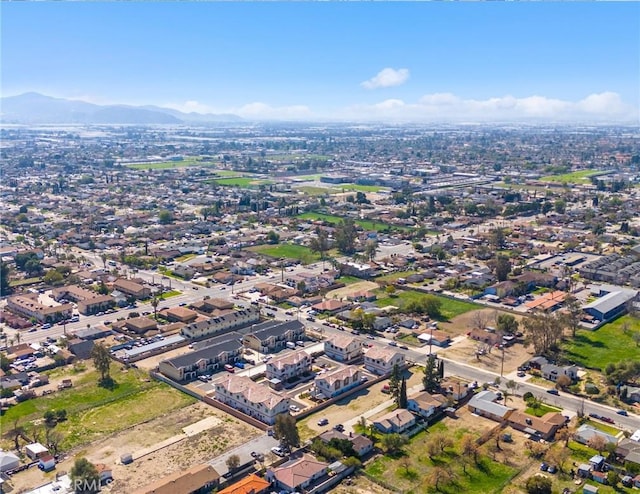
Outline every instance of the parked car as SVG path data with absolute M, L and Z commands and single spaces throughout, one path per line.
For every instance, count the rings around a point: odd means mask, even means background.
M 613 424 L 615 423 L 613 419 L 608 417 L 603 416 L 599 419 L 601 420 L 608 423 Z
M 274 454 L 281 457 L 286 456 L 286 454 L 284 450 L 282 448 L 278 447 L 272 447 L 271 450 Z
M 337 424 L 332 428 L 335 430 L 339 432 L 343 432 L 344 430 L 344 426 L 341 424 Z
M 547 471 L 552 474 L 555 474 L 557 471 L 557 467 L 552 465 L 548 467 Z
M 293 412 L 300 412 L 300 408 L 298 406 L 294 405 L 290 405 L 289 409 Z
M 542 471 L 548 471 L 549 465 L 544 462 L 542 464 L 541 462 L 540 469 Z
M 234 373 L 235 371 L 234 367 L 233 366 L 229 364 L 225 364 L 224 367 L 225 370 L 231 373 Z
M 318 426 L 324 426 L 328 425 L 329 422 L 327 418 L 323 418 L 318 421 Z
M 399 345 L 398 348 L 405 350 L 409 350 L 408 346 L 404 345 Z
M 622 410 L 617 410 L 616 414 L 623 416 L 628 416 L 628 414 L 626 410 L 624 410 L 620 409 Z
M 546 392 L 553 395 L 559 395 L 559 393 L 557 389 L 553 388 L 552 389 L 548 389 Z

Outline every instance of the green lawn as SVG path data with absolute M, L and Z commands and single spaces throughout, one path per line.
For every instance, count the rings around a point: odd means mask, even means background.
M 430 433 L 424 432 L 417 434 L 404 449 L 404 455 L 394 457 L 387 455 L 381 456 L 366 465 L 365 470 L 367 474 L 395 487 L 404 492 L 427 493 L 431 492 L 452 493 L 500 493 L 508 481 L 519 471 L 515 468 L 493 461 L 487 456 L 479 455 L 477 463 L 468 465 L 465 473 L 460 459 L 459 440 L 464 431 L 460 430 L 446 432 L 454 441 L 454 448 L 448 448 L 443 452 L 431 459 L 426 452 L 426 443 L 429 439 L 431 433 L 447 427 L 440 425 L 437 429 L 433 427 L 429 429 Z M 428 476 L 435 466 L 440 466 L 450 470 L 454 477 L 452 482 L 440 484 L 438 492 Z
M 420 273 L 416 270 L 407 270 L 409 271 L 404 271 L 392 273 L 387 275 L 376 277 L 376 282 L 392 282 L 396 281 L 400 278 L 405 278 L 410 275 Z
M 183 293 L 177 290 L 169 290 L 171 291 L 163 292 L 158 298 L 162 300 L 163 300 L 180 295 Z
M 418 301 L 428 296 L 435 297 L 442 302 L 440 307 L 441 316 L 438 320 L 446 321 L 469 311 L 480 309 L 482 306 L 472 303 L 431 294 L 427 294 L 412 290 L 403 290 L 397 292 L 395 297 L 389 297 L 382 291 L 379 292 L 380 298 L 375 302 L 379 307 L 383 307 L 391 305 L 399 307 L 402 310 L 410 301 Z
M 178 391 L 165 384 L 149 379 L 147 373 L 133 369 L 125 370 L 113 363 L 111 372 L 116 384 L 112 390 L 97 386 L 98 373 L 94 371 L 85 372 L 75 383 L 72 388 L 23 402 L 9 409 L 0 420 L 0 429 L 5 430 L 12 427 L 15 419 L 28 431 L 32 428 L 35 422 L 39 422 L 46 411 L 65 409 L 69 419 L 57 425 L 55 430 L 63 434 L 62 447 L 66 449 L 98 439 L 103 435 L 119 431 L 195 402 L 193 398 Z
M 142 170 L 169 169 L 194 166 L 212 166 L 220 164 L 208 161 L 201 161 L 200 158 L 188 158 L 181 161 L 175 161 L 152 163 L 142 163 L 126 165 L 128 168 Z
M 343 283 L 347 285 L 364 281 L 363 279 L 353 276 L 344 275 L 339 277 L 339 278 L 335 281 Z
M 640 349 L 633 340 L 632 335 L 634 331 L 640 331 L 640 319 L 626 315 L 593 331 L 579 330 L 573 340 L 566 343 L 564 347 L 567 358 L 585 367 L 603 369 L 611 362 L 615 363 L 631 359 L 637 359 L 640 354 Z M 625 334 L 625 325 L 627 329 Z
M 44 278 L 42 277 L 32 277 L 34 278 L 29 278 L 21 280 L 10 281 L 9 284 L 10 287 L 14 287 L 25 286 L 42 282 Z
M 336 189 L 329 188 L 310 186 L 301 186 L 299 187 L 295 187 L 297 190 L 308 195 L 315 196 L 324 196 L 324 195 L 336 193 Z
M 314 221 L 319 220 L 334 224 L 338 224 L 344 220 L 344 218 L 338 216 L 312 212 L 308 212 L 296 216 L 299 218 Z M 390 227 L 388 224 L 371 220 L 360 220 L 355 220 L 355 224 L 361 227 L 365 230 L 378 231 L 387 231 Z
M 246 188 L 256 187 L 260 185 L 267 185 L 273 183 L 272 181 L 256 179 L 248 177 L 232 177 L 228 178 L 215 179 L 211 181 L 221 186 L 234 186 Z
M 607 173 L 599 170 L 580 170 L 574 172 L 557 175 L 553 175 L 547 176 L 541 178 L 542 181 L 554 182 L 563 183 L 590 183 L 590 177 L 604 174 Z
M 249 250 L 276 258 L 285 258 L 298 260 L 304 264 L 309 264 L 320 260 L 320 255 L 311 251 L 308 247 L 292 244 L 280 244 L 276 245 L 265 245 L 250 247 Z
M 525 408 L 525 413 L 531 415 L 538 417 L 541 417 L 547 413 L 552 412 L 560 412 L 561 409 L 543 404 L 540 404 L 537 408 L 529 407 Z
M 371 185 L 345 184 L 340 184 L 338 187 L 344 192 L 350 191 L 371 192 L 377 192 L 386 188 L 381 186 Z

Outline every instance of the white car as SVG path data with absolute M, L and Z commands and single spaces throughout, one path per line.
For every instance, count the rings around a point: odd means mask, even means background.
M 286 454 L 282 448 L 278 447 L 273 447 L 272 446 L 271 451 L 278 456 L 285 456 Z
M 293 412 L 300 412 L 300 408 L 298 406 L 294 405 L 290 405 L 289 409 Z

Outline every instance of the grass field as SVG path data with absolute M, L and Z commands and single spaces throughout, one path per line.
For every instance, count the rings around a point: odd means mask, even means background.
M 265 245 L 250 247 L 248 250 L 276 258 L 284 258 L 298 260 L 304 264 L 309 264 L 320 260 L 320 255 L 311 251 L 310 249 L 304 246 L 289 244 L 279 244 L 277 245 Z
M 308 212 L 298 215 L 298 218 L 314 221 L 319 220 L 337 225 L 345 219 L 338 216 L 312 212 Z M 391 227 L 387 224 L 382 222 L 377 222 L 370 220 L 361 220 L 355 220 L 355 224 L 361 227 L 365 230 L 374 231 L 386 231 Z
M 44 278 L 42 277 L 32 277 L 34 278 L 29 278 L 21 280 L 17 280 L 9 282 L 9 287 L 14 287 L 25 286 L 42 282 Z
M 596 170 L 580 170 L 574 172 L 557 175 L 553 175 L 547 176 L 541 178 L 542 181 L 554 182 L 563 183 L 590 183 L 590 177 L 601 175 L 607 172 Z
M 354 191 L 367 192 L 378 192 L 383 189 L 385 189 L 384 187 L 373 185 L 346 184 L 341 184 L 337 186 L 342 190 L 342 192 Z
M 97 371 L 87 371 L 75 382 L 72 388 L 23 402 L 9 409 L 0 421 L 1 429 L 6 430 L 12 427 L 16 418 L 29 434 L 36 422 L 40 422 L 46 410 L 67 410 L 68 420 L 57 425 L 55 429 L 63 435 L 62 448 L 66 449 L 98 439 L 102 435 L 116 432 L 182 407 L 194 403 L 194 399 L 164 384 L 150 379 L 146 373 L 134 369 L 122 370 L 119 366 L 112 364 L 112 376 L 116 383 L 112 390 L 97 386 L 98 376 Z
M 391 305 L 397 306 L 402 310 L 410 301 L 418 301 L 428 296 L 435 297 L 442 302 L 440 310 L 441 316 L 438 320 L 447 321 L 452 319 L 457 316 L 473 310 L 483 308 L 480 305 L 472 303 L 429 294 L 425 294 L 417 291 L 408 290 L 398 291 L 394 297 L 386 297 L 384 292 L 380 292 L 381 297 L 376 301 L 376 305 L 383 307 Z
M 426 493 L 432 492 L 451 493 L 488 493 L 501 492 L 506 483 L 519 471 L 515 468 L 493 461 L 487 456 L 480 454 L 476 463 L 470 462 L 463 471 L 463 461 L 461 461 L 460 444 L 461 431 L 450 431 L 441 422 L 415 436 L 405 448 L 403 455 L 389 456 L 381 456 L 368 464 L 365 469 L 366 473 L 405 492 Z M 444 432 L 454 440 L 454 446 L 430 458 L 426 451 L 425 445 L 430 439 L 432 432 Z M 437 490 L 429 475 L 437 465 L 452 472 L 452 482 L 442 482 Z
M 202 161 L 198 158 L 188 158 L 181 161 L 175 161 L 151 163 L 142 163 L 126 165 L 127 168 L 142 170 L 171 169 L 194 166 L 213 166 L 218 165 L 218 163 L 207 161 Z
M 640 331 L 640 319 L 626 315 L 593 331 L 578 331 L 575 338 L 567 343 L 564 348 L 568 358 L 585 367 L 604 369 L 609 362 L 615 363 L 631 359 L 637 359 L 640 354 L 640 348 L 633 340 L 632 334 L 636 331 Z
M 531 415 L 538 417 L 541 417 L 547 413 L 552 412 L 561 412 L 561 409 L 552 406 L 546 405 L 541 403 L 537 408 L 528 407 L 525 409 L 525 413 Z
M 221 186 L 234 186 L 246 188 L 257 187 L 260 185 L 267 185 L 273 183 L 272 181 L 256 179 L 248 177 L 232 177 L 228 178 L 215 179 L 211 181 Z
M 333 194 L 337 192 L 335 189 L 329 188 L 310 186 L 302 186 L 294 188 L 297 190 L 308 195 L 315 196 L 323 196 L 329 194 Z

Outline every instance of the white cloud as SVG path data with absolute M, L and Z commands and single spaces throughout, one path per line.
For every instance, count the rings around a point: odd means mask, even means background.
M 385 68 L 376 75 L 370 79 L 361 83 L 361 86 L 367 89 L 374 89 L 398 86 L 404 84 L 408 79 L 410 75 L 409 70 L 405 68 L 397 69 L 389 68 Z
M 207 105 L 194 100 L 189 100 L 182 103 L 169 103 L 161 105 L 162 107 L 169 108 L 180 111 L 185 113 L 189 113 L 193 112 L 202 114 L 211 113 L 220 113 L 220 112 L 211 107 Z
M 243 106 L 237 109 L 231 111 L 231 112 L 248 119 L 297 119 L 312 118 L 312 114 L 309 108 L 303 105 L 297 105 L 276 107 L 260 102 L 254 102 Z
M 569 101 L 536 95 L 520 98 L 509 95 L 481 100 L 471 99 L 463 99 L 451 93 L 438 93 L 423 95 L 415 104 L 398 99 L 390 99 L 367 105 L 355 105 L 344 109 L 343 113 L 344 119 L 365 120 L 387 120 L 400 122 L 451 121 L 598 121 L 606 122 L 638 120 L 638 109 L 624 103 L 618 93 L 605 92 L 590 95 L 579 101 Z

